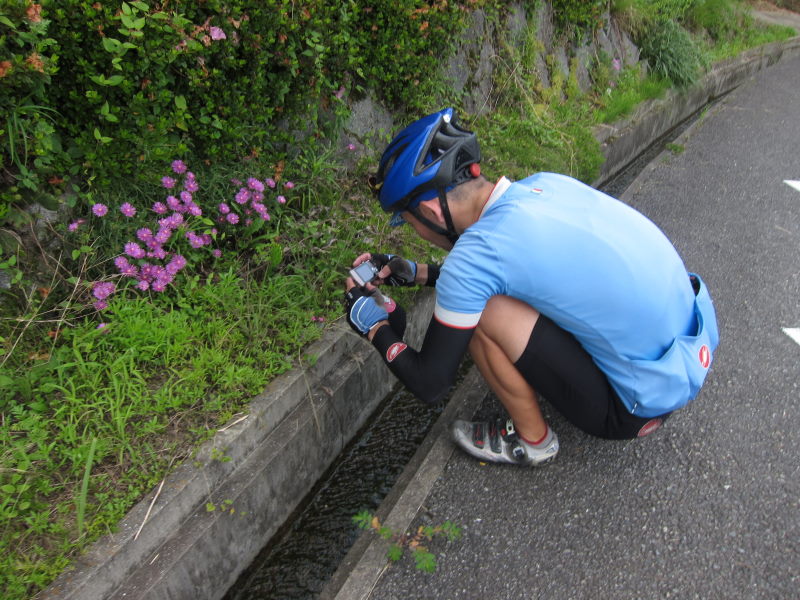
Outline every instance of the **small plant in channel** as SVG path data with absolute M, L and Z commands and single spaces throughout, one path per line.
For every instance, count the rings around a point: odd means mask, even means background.
M 420 526 L 413 534 L 396 532 L 381 523 L 379 519 L 370 512 L 366 510 L 356 514 L 353 518 L 354 523 L 360 528 L 366 530 L 372 530 L 379 536 L 391 544 L 387 552 L 387 559 L 395 562 L 401 559 L 406 549 L 410 551 L 414 559 L 416 568 L 424 572 L 431 573 L 435 571 L 437 566 L 436 557 L 424 544 L 431 541 L 437 536 L 443 536 L 449 541 L 453 541 L 459 538 L 461 534 L 460 528 L 449 521 L 437 526 Z

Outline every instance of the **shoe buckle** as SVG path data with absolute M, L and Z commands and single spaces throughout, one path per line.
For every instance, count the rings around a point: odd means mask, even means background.
M 510 443 L 519 439 L 517 434 L 512 419 L 507 419 L 505 426 L 501 431 L 502 436 L 505 441 Z
M 514 441 L 511 451 L 511 456 L 516 460 L 521 462 L 521 461 L 525 460 L 527 456 L 525 451 L 523 447 L 518 443 Z

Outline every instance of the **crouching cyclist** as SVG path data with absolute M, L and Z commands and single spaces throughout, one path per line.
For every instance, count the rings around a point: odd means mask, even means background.
M 674 247 L 658 227 L 638 211 L 568 176 L 541 172 L 515 183 L 503 177 L 492 183 L 481 174 L 479 145 L 475 134 L 457 125 L 451 108 L 421 118 L 401 131 L 386 148 L 371 184 L 383 209 L 392 214 L 392 225 L 409 223 L 422 238 L 449 251 L 443 265 L 419 264 L 390 254 L 364 253 L 355 260 L 354 267 L 373 262 L 378 284 L 436 286 L 436 305 L 420 350 L 409 347 L 402 339 L 406 319 L 401 309 L 363 281 L 346 280 L 346 311 L 349 324 L 375 346 L 392 372 L 421 400 L 434 404 L 448 395 L 462 357 L 467 350 L 510 417 L 487 422 L 454 421 L 451 430 L 455 444 L 480 460 L 537 466 L 557 456 L 559 439 L 543 418 L 538 402 L 541 396 L 579 429 L 602 438 L 626 439 L 653 433 L 671 413 L 695 398 L 703 384 L 718 343 L 718 329 L 712 301 L 701 277 L 688 273 Z

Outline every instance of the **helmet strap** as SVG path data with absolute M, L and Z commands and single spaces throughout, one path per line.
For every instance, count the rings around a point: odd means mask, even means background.
M 444 228 L 430 220 L 422 214 L 418 207 L 410 208 L 406 209 L 421 223 L 436 234 L 446 237 L 451 244 L 455 244 L 459 237 L 453 226 L 449 210 L 446 206 L 446 202 L 444 202 L 445 205 L 443 209 L 445 216 L 445 221 L 447 225 L 447 229 Z M 439 192 L 443 195 L 445 194 L 444 189 Z M 440 203 L 443 202 L 440 196 Z
M 447 229 L 445 234 L 450 242 L 454 244 L 460 236 L 456 231 L 451 215 L 447 199 L 446 188 L 439 188 L 439 201 Z

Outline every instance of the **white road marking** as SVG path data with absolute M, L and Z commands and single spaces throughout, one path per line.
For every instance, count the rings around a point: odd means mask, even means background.
M 800 345 L 800 328 L 782 328 L 783 332 L 799 345 Z M 797 190 L 800 191 L 800 181 L 794 180 L 784 180 L 784 183 Z
M 800 345 L 800 328 L 782 328 L 783 332 L 799 345 Z

